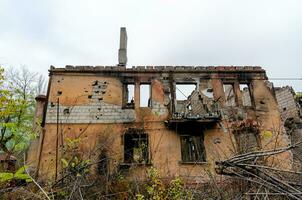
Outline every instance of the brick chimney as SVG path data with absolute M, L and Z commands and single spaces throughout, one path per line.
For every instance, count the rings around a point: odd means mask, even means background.
M 121 27 L 120 32 L 120 44 L 118 56 L 118 60 L 119 64 L 117 65 L 122 66 L 126 66 L 127 62 L 127 34 L 126 29 L 125 27 Z

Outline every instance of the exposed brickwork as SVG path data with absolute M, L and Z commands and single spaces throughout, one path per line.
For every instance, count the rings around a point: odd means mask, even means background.
M 285 120 L 288 118 L 298 118 L 298 108 L 296 104 L 294 96 L 295 94 L 292 88 L 288 86 L 284 87 L 278 88 L 275 88 L 275 92 L 278 104 L 278 107 L 282 115 L 282 119 Z
M 117 105 L 108 104 L 108 103 L 101 102 L 99 103 L 91 103 L 88 105 L 68 107 L 70 106 L 65 106 L 59 105 L 59 114 L 60 112 L 59 119 L 60 123 L 114 123 L 131 122 L 135 121 L 135 114 L 134 110 L 128 109 L 122 109 L 122 107 Z M 57 123 L 57 106 L 52 107 L 49 103 L 48 110 L 46 118 L 46 123 Z M 69 110 L 69 114 L 64 114 L 64 110 Z
M 263 122 L 263 130 L 271 130 L 280 124 L 280 115 L 274 95 L 266 84 L 267 77 L 265 72 L 261 67 L 215 66 L 136 66 L 129 68 L 122 66 L 67 66 L 63 68 L 50 67 L 50 84 L 47 99 L 48 104 L 44 121 L 45 134 L 44 143 L 40 145 L 40 161 L 39 172 L 41 176 L 50 177 L 54 175 L 55 169 L 60 169 L 55 161 L 57 155 L 56 151 L 69 136 L 73 138 L 80 135 L 82 143 L 79 148 L 84 155 L 92 159 L 97 159 L 98 153 L 96 147 L 102 142 L 100 138 L 108 137 L 112 138 L 112 144 L 107 144 L 113 153 L 108 155 L 114 162 L 108 164 L 112 173 L 118 169 L 125 161 L 125 145 L 124 134 L 129 130 L 143 130 L 148 138 L 148 163 L 158 169 L 161 174 L 167 177 L 178 175 L 199 182 L 205 181 L 205 169 L 209 170 L 214 174 L 214 164 L 216 160 L 225 158 L 233 154 L 232 146 L 233 136 L 228 134 L 228 124 L 235 120 L 256 119 Z M 206 164 L 204 162 L 192 165 L 182 162 L 182 154 L 181 135 L 191 135 L 203 136 L 202 140 L 204 149 Z M 184 84 L 197 85 L 186 100 L 176 100 L 176 84 Z M 150 85 L 150 95 L 148 95 L 148 107 L 142 107 L 140 103 L 142 83 Z M 226 96 L 223 89 L 223 84 L 230 84 L 234 86 L 234 90 L 232 94 L 234 101 L 231 105 L 226 102 Z M 248 97 L 240 91 L 240 84 L 247 84 L 251 85 L 251 105 L 244 105 Z M 128 93 L 126 89 L 129 84 L 134 85 L 134 101 L 128 104 Z M 148 167 L 140 166 L 132 173 L 140 179 L 145 177 L 140 173 Z M 283 134 L 277 137 L 279 146 L 287 146 L 288 142 Z M 280 164 L 290 167 L 291 153 L 284 153 L 281 157 L 288 161 Z M 270 145 L 271 138 L 263 138 L 266 150 L 275 147 Z M 64 141 L 60 145 L 52 141 Z M 95 158 L 88 153 L 95 152 Z M 78 134 L 84 130 L 83 134 Z
M 234 72 L 248 71 L 257 72 L 266 72 L 259 66 L 216 66 L 218 67 L 212 66 L 132 66 L 132 68 L 127 68 L 124 66 L 78 66 L 66 65 L 66 67 L 64 68 L 57 68 L 53 66 L 52 65 L 50 71 L 84 71 L 88 72 L 103 71 L 140 71 L 162 71 L 166 72 L 171 71 L 175 72 L 180 71 L 203 71 L 207 72 L 224 71 L 229 72 L 227 71 Z

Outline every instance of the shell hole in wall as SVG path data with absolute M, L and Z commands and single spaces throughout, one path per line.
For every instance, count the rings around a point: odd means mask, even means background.
M 98 81 L 96 80 L 97 81 L 93 81 L 92 86 L 94 86 L 98 85 Z
M 63 111 L 64 116 L 65 115 L 69 115 L 70 113 L 70 109 L 69 108 L 65 108 Z

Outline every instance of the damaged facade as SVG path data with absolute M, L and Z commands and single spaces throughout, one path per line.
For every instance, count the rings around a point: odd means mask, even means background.
M 280 113 L 281 113 L 282 122 L 284 123 L 285 130 L 289 137 L 292 145 L 294 145 L 301 141 L 302 135 L 302 112 L 301 108 L 302 103 L 301 98 L 296 98 L 298 97 L 292 87 L 288 86 L 284 86 L 286 87 L 275 87 L 275 92 L 278 105 Z M 292 150 L 293 155 L 294 167 L 295 170 L 302 170 L 302 146 L 301 144 Z
M 40 177 L 58 178 L 62 167 L 61 159 L 68 139 L 80 138 L 78 146 L 82 156 L 93 161 L 96 165 L 92 166 L 92 171 L 96 174 L 111 174 L 125 172 L 132 178 L 143 179 L 146 171 L 150 166 L 156 167 L 163 177 L 168 178 L 176 175 L 191 181 L 201 182 L 207 180 L 208 171 L 215 173 L 215 161 L 223 160 L 241 150 L 250 151 L 257 149 L 269 149 L 274 148 L 276 144 L 281 147 L 289 144 L 286 134 L 278 132 L 282 123 L 274 93 L 267 85 L 267 77 L 265 71 L 260 67 L 241 67 L 161 66 L 137 66 L 130 68 L 125 67 L 127 60 L 124 55 L 119 59 L 120 64 L 116 66 L 67 66 L 63 68 L 50 67 L 48 92 L 46 98 L 39 98 L 37 116 L 42 119 L 42 131 L 38 139 L 31 147 L 28 154 L 28 162 L 37 169 Z M 285 169 L 291 168 L 292 155 L 288 151 L 276 156 L 278 162 L 276 165 Z M 242 122 L 247 122 L 251 128 L 235 129 L 234 125 L 240 126 Z M 120 47 L 120 52 L 126 53 L 125 44 Z

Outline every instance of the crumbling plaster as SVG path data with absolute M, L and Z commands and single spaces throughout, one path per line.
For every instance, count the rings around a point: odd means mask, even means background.
M 262 122 L 262 131 L 270 130 L 278 142 L 278 146 L 285 146 L 289 144 L 285 136 L 277 131 L 280 124 L 280 116 L 274 96 L 266 85 L 266 78 L 265 71 L 259 67 L 226 67 L 156 66 L 141 66 L 130 68 L 111 66 L 103 67 L 77 66 L 79 67 L 68 66 L 64 68 L 50 68 L 50 84 L 48 93 L 46 114 L 43 122 L 45 131 L 43 142 L 40 149 L 40 157 L 35 158 L 40 160 L 39 173 L 41 177 L 54 177 L 55 170 L 56 148 L 55 139 L 59 137 L 60 144 L 58 148 L 60 154 L 60 148 L 65 142 L 64 138 L 71 137 L 78 137 L 81 129 L 86 131 L 81 136 L 80 148 L 84 156 L 94 158 L 100 153 L 95 149 L 105 136 L 112 138 L 109 150 L 110 164 L 110 169 L 112 173 L 117 169 L 119 164 L 123 163 L 123 135 L 128 128 L 143 128 L 149 136 L 149 149 L 150 165 L 143 166 L 139 165 L 135 166 L 132 176 L 143 178 L 142 173 L 151 165 L 157 168 L 162 175 L 168 177 L 178 175 L 198 182 L 207 180 L 207 171 L 214 173 L 214 162 L 228 157 L 234 153 L 234 138 L 228 133 L 228 124 L 231 117 L 230 112 L 235 110 L 235 115 L 241 115 L 245 119 L 250 118 Z M 184 164 L 180 162 L 181 156 L 179 134 L 176 129 L 170 129 L 166 124 L 172 116 L 175 111 L 176 100 L 175 95 L 175 83 L 197 83 L 197 90 L 202 94 L 209 88 L 213 90 L 213 100 L 218 102 L 222 118 L 220 122 L 212 123 L 201 123 L 193 128 L 200 127 L 200 132 L 204 134 L 204 143 L 207 163 Z M 124 109 L 123 104 L 123 86 L 126 82 L 135 84 L 135 109 Z M 139 103 L 140 93 L 138 85 L 142 83 L 151 83 L 151 107 L 140 108 Z M 236 98 L 236 108 L 226 107 L 223 88 L 224 83 L 234 83 Z M 249 107 L 243 107 L 238 83 L 247 83 L 251 83 L 251 92 L 253 105 Z M 291 153 L 284 153 L 277 158 L 283 161 L 282 165 L 290 168 Z M 268 149 L 274 147 L 270 145 L 271 138 L 265 138 L 261 141 L 262 147 Z M 57 125 L 57 109 L 59 109 L 59 120 Z M 69 113 L 63 112 L 69 109 Z

